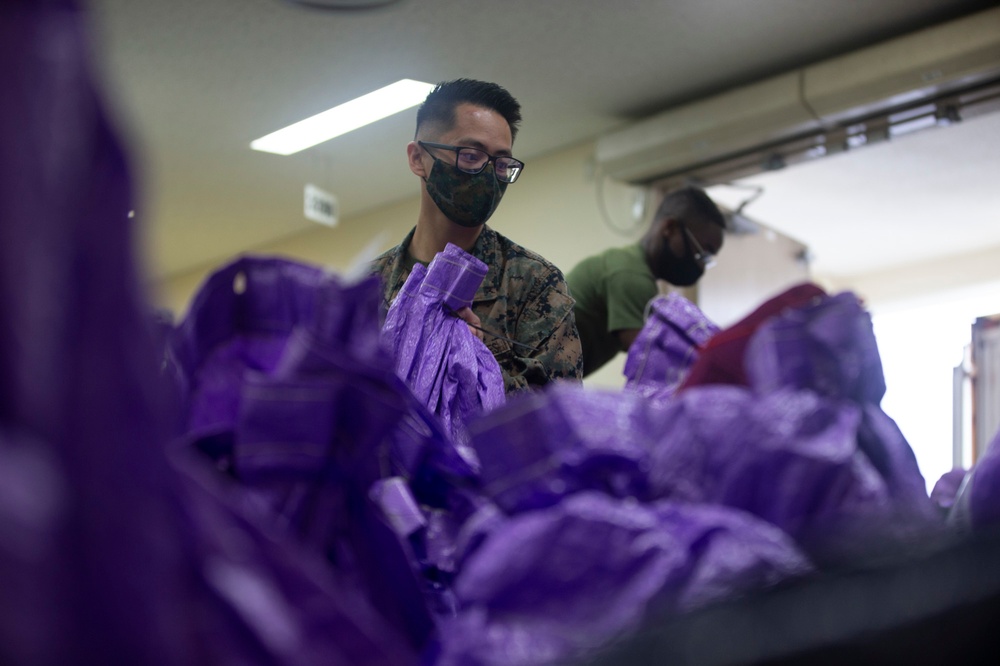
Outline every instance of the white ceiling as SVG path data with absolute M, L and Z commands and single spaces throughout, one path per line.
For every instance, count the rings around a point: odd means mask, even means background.
M 945 127 L 934 127 L 879 143 L 737 181 L 741 187 L 763 187 L 762 194 L 743 209 L 747 216 L 800 240 L 810 248 L 814 273 L 847 281 L 850 277 L 1000 246 L 1000 113 L 991 113 Z M 734 209 L 754 192 L 719 185 L 709 190 L 713 199 Z
M 980 0 L 753 0 L 508 0 L 488 3 L 469 0 L 405 0 L 385 9 L 343 12 L 304 10 L 281 0 L 91 0 L 97 41 L 109 94 L 134 153 L 144 191 L 140 216 L 149 224 L 157 275 L 177 274 L 304 230 L 310 224 L 301 217 L 301 185 L 309 180 L 335 183 L 344 216 L 412 196 L 411 175 L 401 167 L 403 147 L 413 134 L 413 109 L 289 158 L 255 152 L 247 146 L 253 138 L 405 77 L 432 82 L 467 76 L 502 83 L 522 102 L 525 118 L 515 153 L 524 160 L 583 141 L 666 107 L 740 85 L 997 4 Z M 984 198 L 980 176 L 998 182 L 999 121 L 984 118 L 938 132 L 926 132 L 863 151 L 823 160 L 755 178 L 768 191 L 746 211 L 811 245 L 819 268 L 833 274 L 863 270 L 885 261 L 908 261 L 936 252 L 960 252 L 965 235 L 1000 245 L 997 186 Z M 909 201 L 925 218 L 901 208 Z

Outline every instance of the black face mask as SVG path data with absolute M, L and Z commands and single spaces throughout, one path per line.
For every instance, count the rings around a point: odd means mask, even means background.
M 671 249 L 668 243 L 664 242 L 659 259 L 659 277 L 676 286 L 687 287 L 695 284 L 704 273 L 704 267 L 695 257 L 694 251 L 686 234 L 684 234 L 685 254 L 681 257 L 677 257 Z

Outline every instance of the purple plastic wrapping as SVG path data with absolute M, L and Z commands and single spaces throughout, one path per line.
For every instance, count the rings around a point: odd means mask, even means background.
M 691 609 L 743 590 L 801 575 L 812 568 L 788 537 L 776 528 L 746 514 L 721 507 L 697 507 L 671 503 L 645 505 L 595 492 L 580 492 L 549 508 L 521 513 L 500 524 L 465 563 L 454 585 L 461 609 L 457 617 L 443 625 L 443 652 L 438 664 L 530 664 L 567 663 L 637 629 L 644 621 L 664 612 Z
M 672 396 L 680 386 L 697 357 L 699 348 L 707 342 L 719 329 L 692 303 L 678 294 L 672 293 L 655 298 L 651 303 L 649 315 L 642 329 L 629 348 L 624 370 L 626 381 L 625 388 L 646 397 L 663 400 Z
M 180 458 L 177 462 L 186 526 L 180 537 L 196 567 L 196 585 L 188 595 L 186 611 L 197 630 L 190 632 L 199 639 L 184 664 L 334 664 L 343 666 L 421 663 L 421 658 L 408 639 L 372 605 L 369 592 L 359 587 L 353 577 L 330 567 L 326 559 L 298 546 L 282 528 L 267 525 L 255 511 L 247 511 L 245 498 L 233 488 L 222 487 L 201 461 Z M 176 640 L 184 639 L 178 625 Z
M 797 308 L 788 308 L 761 325 L 749 342 L 743 359 L 749 385 L 756 391 L 764 393 L 779 389 L 809 389 L 826 397 L 878 405 L 885 392 L 884 376 L 870 317 L 853 293 L 844 292 L 833 296 L 819 298 L 816 303 Z
M 516 397 L 505 407 L 470 423 L 471 442 L 480 459 L 482 488 L 487 496 L 507 513 L 547 507 L 578 491 L 587 489 L 600 490 L 617 497 L 646 496 L 648 453 L 661 421 L 645 399 L 633 393 L 587 390 L 575 385 L 558 384 L 545 391 Z
M 974 530 L 995 529 L 1000 525 L 1000 432 L 997 432 L 985 453 L 975 464 L 970 471 L 966 482 L 967 486 L 961 490 L 968 526 Z
M 210 449 L 224 468 L 232 465 L 233 451 L 239 449 L 244 476 L 252 473 L 256 458 L 266 470 L 269 455 L 292 456 L 297 441 L 303 464 L 316 466 L 331 437 L 343 437 L 345 423 L 372 442 L 380 442 L 391 433 L 391 465 L 382 472 L 414 477 L 429 460 L 442 474 L 473 476 L 475 460 L 450 444 L 435 418 L 423 409 L 393 371 L 391 358 L 379 339 L 374 277 L 352 284 L 312 266 L 281 258 L 246 256 L 218 269 L 199 287 L 186 316 L 173 334 L 171 351 L 186 391 L 184 437 Z M 288 447 L 268 450 L 265 441 L 286 438 Z M 363 419 L 372 410 L 368 423 Z
M 864 412 L 855 404 L 825 399 L 811 392 L 785 390 L 759 396 L 739 387 L 694 388 L 681 395 L 663 438 L 654 451 L 650 482 L 657 496 L 693 502 L 720 504 L 744 510 L 771 522 L 791 534 L 814 558 L 839 559 L 862 552 L 880 542 L 929 529 L 933 521 L 918 508 L 929 502 L 924 494 L 914 508 L 906 495 L 895 492 L 894 479 L 886 478 L 862 450 L 863 439 L 873 447 L 882 445 L 867 434 Z
M 409 478 L 445 459 L 449 468 L 471 476 L 473 470 L 428 419 L 410 430 L 419 404 L 395 374 L 379 339 L 376 278 L 348 284 L 317 269 L 282 259 L 245 257 L 209 276 L 179 328 L 175 348 L 189 386 L 190 430 L 186 438 L 203 451 L 213 446 L 217 463 L 224 463 L 243 488 L 246 507 L 260 509 L 260 519 L 279 522 L 286 534 L 328 558 L 333 566 L 369 597 L 385 618 L 417 647 L 424 647 L 432 637 L 433 623 L 415 570 L 414 556 L 394 512 L 400 496 L 380 492 L 390 477 Z M 217 445 L 220 440 L 230 442 L 228 453 Z
M 473 444 L 480 456 L 484 492 L 507 513 L 548 506 L 580 489 L 599 489 L 618 497 L 633 496 L 646 501 L 668 498 L 692 502 L 722 504 L 747 511 L 779 526 L 816 553 L 835 546 L 838 539 L 908 537 L 939 524 L 912 451 L 895 425 L 876 404 L 885 389 L 870 319 L 852 295 L 843 294 L 800 309 L 792 309 L 764 324 L 751 340 L 744 362 L 753 388 L 717 385 L 694 387 L 665 403 L 651 404 L 634 394 L 553 388 L 544 394 L 522 398 L 472 424 Z
M 928 497 L 917 493 L 918 470 L 906 466 L 905 443 L 891 421 L 874 409 L 824 398 L 811 391 L 780 390 L 763 396 L 738 386 L 707 386 L 690 389 L 664 405 L 651 403 L 634 394 L 596 391 L 564 386 L 519 399 L 472 424 L 472 443 L 480 456 L 484 493 L 508 514 L 550 506 L 583 489 L 600 490 L 613 497 L 633 497 L 644 502 L 668 500 L 729 506 L 758 516 L 785 530 L 815 555 L 862 537 L 905 535 L 928 527 Z M 879 454 L 876 463 L 869 459 L 866 448 Z
M 0 507 L 0 662 L 24 664 L 81 663 L 179 663 L 187 647 L 176 635 L 184 629 L 180 544 L 173 540 L 181 528 L 166 491 L 170 480 L 159 449 L 164 404 L 153 379 L 156 371 L 148 317 L 138 315 L 141 298 L 130 259 L 132 232 L 127 216 L 133 204 L 125 159 L 90 81 L 84 19 L 73 1 L 39 3 L 9 2 L 0 5 L 0 259 L 0 442 L 4 471 Z
M 871 403 L 862 405 L 862 420 L 858 435 L 858 448 L 878 470 L 881 477 L 885 480 L 892 499 L 892 513 L 894 517 L 886 528 L 886 533 L 901 538 L 916 540 L 931 536 L 940 526 L 940 514 L 930 499 L 914 453 L 896 423 L 876 405 Z
M 874 531 L 894 534 L 898 537 L 915 537 L 939 524 L 939 516 L 927 494 L 925 481 L 919 469 L 914 453 L 897 426 L 878 406 L 886 387 L 870 317 L 853 294 L 847 292 L 820 299 L 813 304 L 787 310 L 763 324 L 750 340 L 743 363 L 753 391 L 765 393 L 780 389 L 813 392 L 830 401 L 848 402 L 859 407 L 861 419 L 856 430 L 857 449 L 866 461 L 876 468 L 889 493 L 891 508 L 886 523 L 873 527 Z
M 133 258 L 132 193 L 125 158 L 89 78 L 85 17 L 72 1 L 5 2 L 0 9 L 0 254 L 0 484 L 0 662 L 23 664 L 415 664 L 418 654 L 355 588 L 318 557 L 248 518 L 210 471 L 181 458 L 168 460 L 166 443 L 177 422 L 171 384 L 160 375 L 161 357 Z
M 317 299 L 325 274 L 318 268 L 273 257 L 244 257 L 214 271 L 198 289 L 189 306 L 188 313 L 170 338 L 172 355 L 184 381 L 187 420 L 183 429 L 188 435 L 197 437 L 233 430 L 240 408 L 241 388 L 247 371 L 270 374 L 274 372 L 296 327 L 313 326 L 316 317 Z
M 955 468 L 943 474 L 934 485 L 930 494 L 931 501 L 946 515 L 951 510 L 954 505 L 960 489 L 967 475 L 967 470 L 963 468 Z
M 396 372 L 430 411 L 440 417 L 451 437 L 460 442 L 465 439 L 464 423 L 467 419 L 503 404 L 505 398 L 502 374 L 498 363 L 489 350 L 454 313 L 469 306 L 487 271 L 486 264 L 450 243 L 432 261 L 427 268 L 420 264 L 415 265 L 387 314 L 381 335 L 386 346 L 394 351 Z

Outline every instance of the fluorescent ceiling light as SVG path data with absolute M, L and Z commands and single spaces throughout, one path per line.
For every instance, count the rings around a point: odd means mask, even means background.
M 283 128 L 251 142 L 251 149 L 282 155 L 290 155 L 422 103 L 435 85 L 408 79 L 404 79 Z

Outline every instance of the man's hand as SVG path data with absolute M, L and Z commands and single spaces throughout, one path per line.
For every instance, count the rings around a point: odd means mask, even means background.
M 481 340 L 484 340 L 484 333 L 477 327 L 481 327 L 481 321 L 479 317 L 472 312 L 471 308 L 467 307 L 455 311 L 455 314 L 469 325 L 469 330 L 477 337 Z

